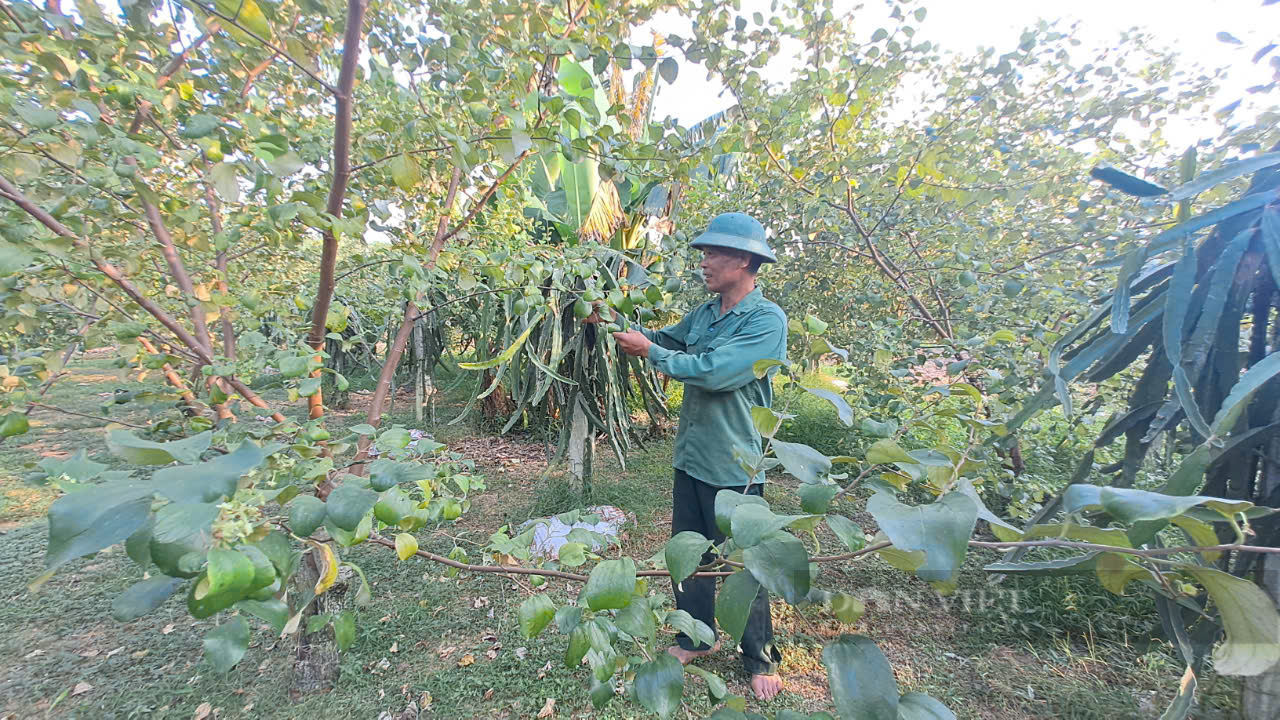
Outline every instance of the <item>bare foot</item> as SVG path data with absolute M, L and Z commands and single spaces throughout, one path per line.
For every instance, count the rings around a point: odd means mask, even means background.
M 720 649 L 721 645 L 718 640 L 711 648 L 701 651 L 697 651 L 687 650 L 677 645 L 669 647 L 667 652 L 678 659 L 682 665 L 686 665 L 694 659 L 715 653 Z
M 751 686 L 756 698 L 760 700 L 766 701 L 770 700 L 778 694 L 782 688 L 782 682 L 780 676 L 775 674 L 769 675 L 758 675 L 751 675 Z

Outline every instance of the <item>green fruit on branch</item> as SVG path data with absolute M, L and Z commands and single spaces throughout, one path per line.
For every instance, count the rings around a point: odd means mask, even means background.
M 649 285 L 646 289 L 644 294 L 649 303 L 649 304 L 656 305 L 663 302 L 663 291 L 655 285 Z
M 580 298 L 574 303 L 573 309 L 575 317 L 579 320 L 583 320 L 589 317 L 592 313 L 592 305 L 584 299 Z

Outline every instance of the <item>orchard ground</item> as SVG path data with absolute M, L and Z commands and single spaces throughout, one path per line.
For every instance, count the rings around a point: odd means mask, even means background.
M 490 576 L 445 576 L 443 568 L 416 558 L 400 563 L 387 548 L 364 544 L 344 551 L 373 581 L 374 602 L 360 611 L 357 642 L 343 658 L 340 683 L 331 694 L 297 699 L 289 696 L 291 651 L 258 622 L 249 653 L 227 676 L 217 675 L 202 659 L 201 637 L 214 620 L 194 621 L 187 613 L 181 592 L 152 614 L 126 624 L 110 619 L 110 601 L 143 574 L 118 548 L 70 564 L 34 595 L 26 585 L 42 571 L 50 490 L 22 483 L 23 465 L 85 449 L 94 461 L 115 462 L 105 449 L 100 406 L 118 390 L 142 389 L 110 367 L 108 354 L 90 355 L 52 388 L 45 404 L 91 417 L 36 409 L 32 433 L 0 446 L 0 570 L 6 581 L 0 595 L 0 718 L 85 717 L 350 718 L 643 717 L 638 704 L 615 702 L 595 713 L 587 696 L 587 671 L 563 666 L 566 638 L 549 628 L 531 641 L 520 636 L 514 608 L 533 590 L 526 581 Z M 1108 596 L 1092 578 L 1007 580 L 991 586 L 980 565 L 992 557 L 971 552 L 957 594 L 939 599 L 926 584 L 900 574 L 873 555 L 856 564 L 824 568 L 825 587 L 853 592 L 869 607 L 856 627 L 774 601 L 774 617 L 787 687 L 767 708 L 830 709 L 820 651 L 826 639 L 851 630 L 870 635 L 887 654 L 902 689 L 931 693 L 963 718 L 1151 718 L 1165 708 L 1182 673 L 1165 644 L 1148 640 L 1160 623 L 1148 599 Z M 478 426 L 444 425 L 461 407 L 461 397 L 445 397 L 425 430 L 478 461 L 489 487 L 457 523 L 418 532 L 420 547 L 446 553 L 457 543 L 470 551 L 483 545 L 495 529 L 582 505 L 563 481 L 547 473 L 543 440 L 513 435 L 499 439 Z M 625 472 L 603 456 L 587 504 L 615 504 L 636 517 L 624 530 L 622 552 L 637 558 L 652 557 L 669 535 L 670 441 L 658 440 L 631 456 Z M 1199 718 L 1234 717 L 1235 682 L 1210 676 L 1203 682 Z M 733 693 L 750 694 L 736 657 L 728 649 L 699 663 L 726 679 Z M 709 710 L 702 681 L 691 676 L 686 681 L 686 707 L 694 718 Z M 556 582 L 542 588 L 559 605 L 574 597 L 579 588 Z M 146 425 L 147 409 L 113 410 L 109 419 Z M 399 398 L 389 421 L 415 426 L 407 401 Z M 333 423 L 359 424 L 364 414 L 355 410 L 330 416 Z M 766 492 L 787 513 L 782 493 Z M 854 514 L 870 535 L 871 517 Z M 665 582 L 651 588 L 670 595 Z

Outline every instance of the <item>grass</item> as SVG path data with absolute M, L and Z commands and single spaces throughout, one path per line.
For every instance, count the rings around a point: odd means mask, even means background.
M 84 448 L 95 461 L 114 462 L 102 443 L 102 421 L 38 410 L 32 434 L 1 446 L 0 571 L 9 581 L 0 592 L 0 717 L 191 718 L 205 702 L 216 717 L 295 718 L 399 717 L 412 704 L 424 718 L 534 717 L 553 698 L 553 717 L 645 718 L 635 704 L 615 701 L 599 714 L 589 706 L 586 673 L 563 667 L 566 640 L 551 628 L 531 641 L 520 636 L 513 609 L 530 593 L 526 583 L 491 576 L 450 578 L 425 561 L 399 562 L 384 548 L 363 545 L 343 551 L 344 558 L 361 565 L 374 583 L 374 602 L 359 610 L 358 641 L 342 659 L 342 674 L 335 692 L 295 701 L 289 696 L 291 651 L 257 624 L 249 653 L 229 675 L 216 675 L 201 659 L 203 635 L 217 620 L 195 621 L 176 597 L 145 618 L 122 624 L 109 619 L 112 597 L 143 576 L 118 547 L 68 565 L 37 594 L 29 593 L 25 584 L 40 573 L 45 541 L 44 514 L 55 493 L 21 483 L 22 465 Z M 1181 674 L 1164 643 L 1148 641 L 1154 616 L 1139 598 L 1114 598 L 1098 590 L 1092 579 L 1008 582 L 993 589 L 979 569 L 988 556 L 975 553 L 965 567 L 957 594 L 943 599 L 874 558 L 822 569 L 822 587 L 857 594 L 870 607 L 855 629 L 817 611 L 773 603 L 776 632 L 787 690 L 766 707 L 752 701 L 750 709 L 773 714 L 783 707 L 809 712 L 830 707 L 821 655 L 823 643 L 842 632 L 862 632 L 874 638 L 892 662 L 901 690 L 929 692 L 964 718 L 1146 718 L 1160 714 Z M 464 424 L 445 426 L 459 408 L 457 396 L 444 399 L 433 434 L 478 459 L 489 486 L 457 524 L 418 533 L 421 547 L 445 553 L 457 544 L 474 551 L 501 525 L 591 504 L 616 504 L 636 517 L 623 536 L 623 551 L 637 558 L 649 558 L 669 536 L 670 442 L 661 440 L 629 457 L 625 472 L 602 450 L 589 497 L 580 500 L 563 480 L 543 472 L 541 439 L 485 436 Z M 77 364 L 71 377 L 54 386 L 47 404 L 94 416 L 105 392 L 141 387 L 115 375 L 100 355 Z M 1234 685 L 1209 678 L 1199 717 L 1228 717 Z M 746 694 L 746 679 L 730 651 L 700 661 L 729 682 L 731 691 Z M 799 512 L 785 477 L 767 488 L 767 497 L 780 512 Z M 689 679 L 686 700 L 697 717 L 709 710 L 700 680 Z M 151 411 L 131 406 L 113 418 L 145 425 Z M 573 597 L 578 588 L 550 582 L 548 591 L 557 605 Z M 400 402 L 391 421 L 413 425 L 406 403 Z M 358 405 L 337 417 L 345 425 L 362 421 Z M 854 512 L 854 519 L 870 530 L 871 518 Z M 828 549 L 835 538 L 819 534 Z M 662 582 L 652 590 L 670 593 Z

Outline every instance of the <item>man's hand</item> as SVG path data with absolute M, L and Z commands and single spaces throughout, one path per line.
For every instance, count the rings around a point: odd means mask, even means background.
M 641 357 L 648 357 L 651 341 L 641 333 L 637 331 L 615 332 L 612 337 L 625 354 Z

